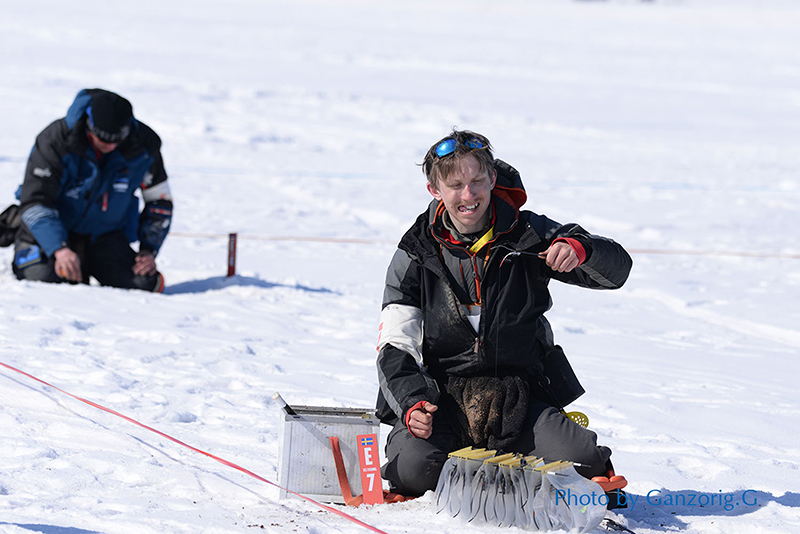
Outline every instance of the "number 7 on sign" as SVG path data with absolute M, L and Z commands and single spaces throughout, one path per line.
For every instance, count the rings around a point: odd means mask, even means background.
M 357 435 L 358 453 L 361 472 L 361 478 L 364 504 L 380 504 L 384 503 L 382 485 L 380 480 L 379 454 L 376 434 Z

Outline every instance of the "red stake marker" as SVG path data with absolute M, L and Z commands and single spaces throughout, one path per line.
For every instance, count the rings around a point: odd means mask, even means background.
M 228 257 L 228 266 L 227 277 L 233 277 L 236 273 L 236 257 L 237 235 L 236 233 L 229 234 Z

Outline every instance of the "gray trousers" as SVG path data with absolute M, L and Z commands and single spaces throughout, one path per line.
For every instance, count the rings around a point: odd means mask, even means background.
M 435 488 L 448 453 L 473 444 L 463 442 L 452 427 L 452 420 L 443 414 L 441 408 L 433 415 L 433 432 L 430 438 L 423 439 L 413 436 L 401 420 L 397 423 L 388 437 L 386 447 L 387 462 L 382 467 L 382 477 L 390 482 L 391 490 L 407 496 L 418 496 Z M 610 466 L 611 451 L 608 447 L 596 445 L 597 437 L 595 433 L 576 424 L 550 405 L 531 399 L 527 423 L 519 439 L 504 452 L 514 452 L 541 457 L 547 461 L 566 460 L 581 464 L 575 468 L 580 474 L 588 478 L 604 475 Z

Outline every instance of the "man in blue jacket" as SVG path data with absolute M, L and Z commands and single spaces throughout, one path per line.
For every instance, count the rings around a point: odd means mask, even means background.
M 155 258 L 169 230 L 173 205 L 160 150 L 161 140 L 151 128 L 134 118 L 130 102 L 117 94 L 101 89 L 84 89 L 79 92 L 64 118 L 55 121 L 39 134 L 29 159 L 24 180 L 18 193 L 22 223 L 16 237 L 13 270 L 19 279 L 57 282 L 88 283 L 91 275 L 102 285 L 161 292 L 164 286 L 163 278 L 157 270 Z M 145 208 L 139 213 L 139 199 L 135 194 L 140 189 Z M 139 240 L 139 252 L 134 252 L 129 243 Z

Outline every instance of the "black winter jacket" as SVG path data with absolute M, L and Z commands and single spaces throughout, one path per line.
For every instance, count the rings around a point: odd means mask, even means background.
M 448 376 L 498 376 L 517 374 L 530 378 L 547 369 L 544 361 L 554 345 L 551 330 L 544 314 L 552 305 L 548 285 L 550 279 L 594 289 L 616 289 L 624 284 L 632 266 L 632 259 L 621 246 L 610 239 L 590 234 L 576 224 L 561 225 L 542 215 L 518 210 L 527 198 L 518 172 L 506 163 L 496 159 L 497 181 L 492 197 L 496 220 L 494 238 L 476 254 L 441 238 L 443 205 L 435 200 L 402 238 L 388 269 L 382 307 L 378 360 L 379 390 L 377 414 L 384 423 L 392 425 L 405 418 L 407 410 L 420 401 L 437 402 L 440 390 Z M 480 285 L 481 315 L 477 333 L 467 318 L 463 306 L 469 298 L 444 265 L 442 257 L 448 254 L 473 256 L 474 261 L 486 261 Z M 587 260 L 570 273 L 557 273 L 536 256 L 558 238 L 576 238 L 587 250 Z M 557 368 L 547 377 L 556 391 L 564 386 L 563 370 Z M 565 405 L 584 392 L 579 388 L 560 403 Z

